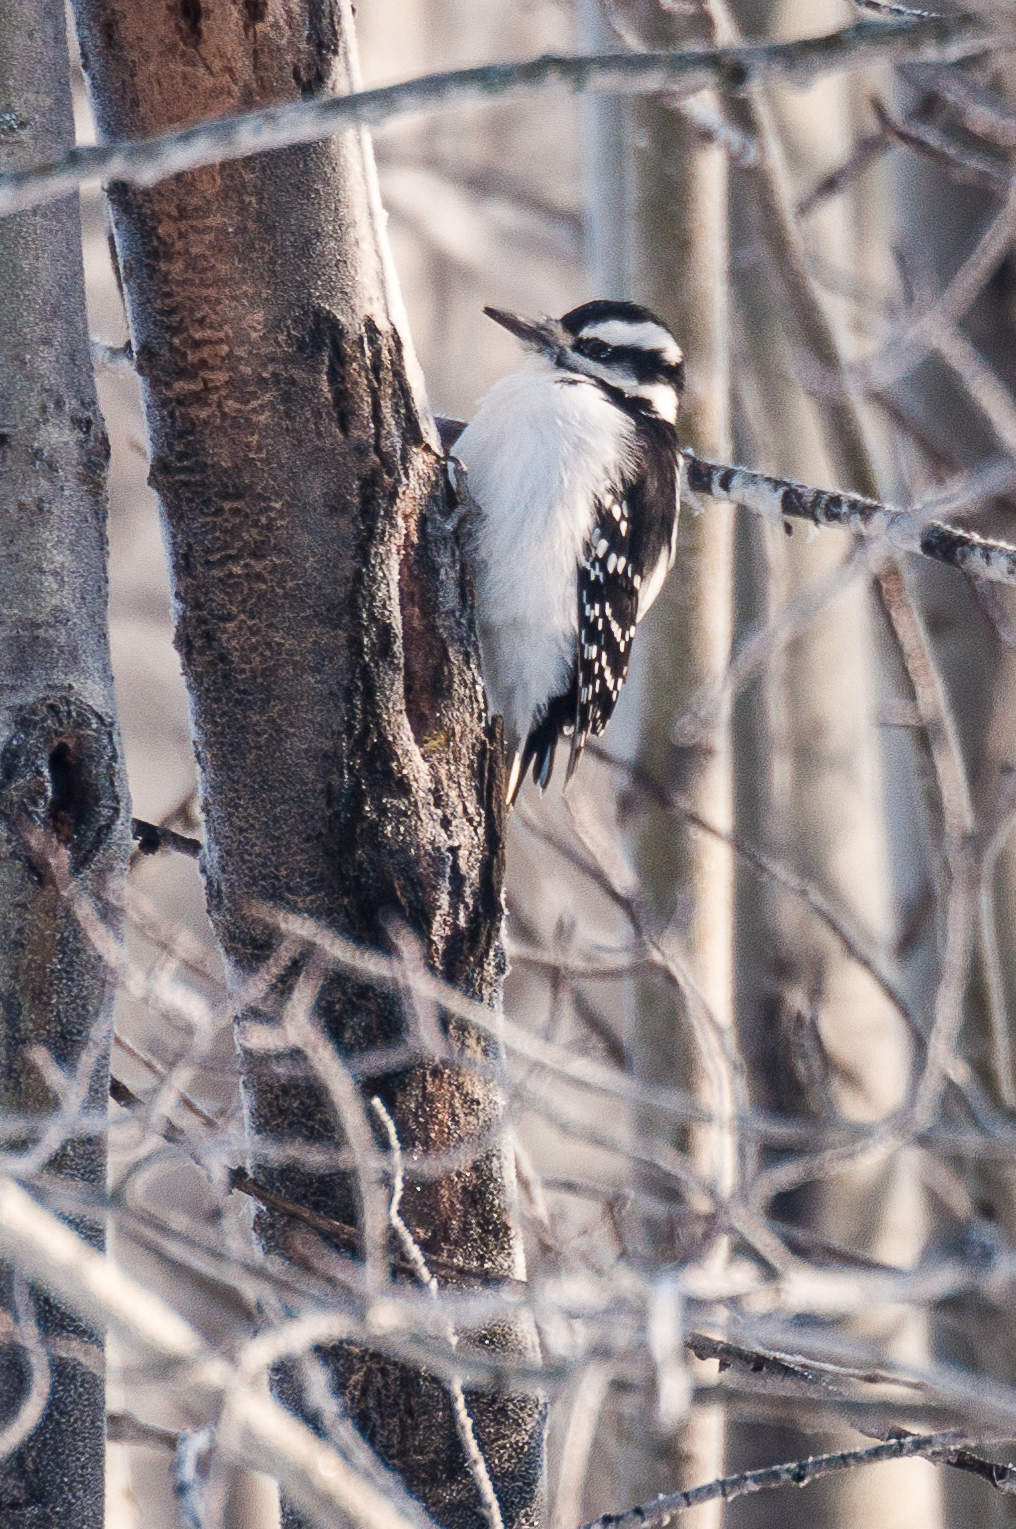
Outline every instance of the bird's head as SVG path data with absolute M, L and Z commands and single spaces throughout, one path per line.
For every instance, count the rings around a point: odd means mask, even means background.
M 545 355 L 558 369 L 591 377 L 623 396 L 638 410 L 675 424 L 684 386 L 684 358 L 681 348 L 663 321 L 645 307 L 627 301 L 595 300 L 573 309 L 558 320 L 544 317 L 533 319 L 487 306 L 485 313 L 527 345 Z

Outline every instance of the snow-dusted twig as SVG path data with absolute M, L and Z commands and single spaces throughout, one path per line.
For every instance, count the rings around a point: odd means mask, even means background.
M 355 1159 L 362 1221 L 362 1242 L 368 1282 L 373 1289 L 387 1282 L 387 1215 L 384 1184 L 384 1161 L 374 1142 L 365 1102 L 354 1079 L 338 1051 L 323 1032 L 312 1011 L 326 972 L 326 966 L 312 956 L 297 981 L 283 1013 L 283 1027 L 290 1042 L 302 1050 L 332 1105 Z
M 419 1280 L 434 1301 L 440 1300 L 440 1285 L 415 1237 L 401 1214 L 401 1203 L 404 1187 L 401 1144 L 394 1121 L 380 1098 L 376 1095 L 372 1100 L 372 1106 L 387 1135 L 392 1163 L 392 1184 L 388 1215 L 390 1224 Z M 457 1431 L 482 1507 L 489 1529 L 504 1529 L 503 1517 L 484 1454 L 479 1444 L 460 1378 L 454 1375 L 447 1384 Z M 453 1351 L 458 1345 L 458 1335 L 450 1320 L 447 1325 L 447 1339 Z
M 888 548 L 917 553 L 957 568 L 973 577 L 1016 587 L 1016 545 L 988 539 L 966 529 L 924 519 L 919 513 L 904 510 L 861 495 L 814 488 L 742 467 L 712 463 L 685 452 L 682 479 L 690 492 L 730 501 L 779 523 L 802 519 L 818 527 L 833 526 L 850 530 L 869 540 L 883 539 Z
M 620 1514 L 606 1514 L 588 1524 L 587 1529 L 662 1529 L 678 1514 L 705 1503 L 717 1500 L 727 1501 L 759 1491 L 790 1485 L 801 1487 L 821 1478 L 866 1465 L 892 1460 L 917 1457 L 945 1463 L 962 1443 L 954 1431 L 940 1434 L 908 1435 L 861 1449 L 810 1457 L 725 1477 L 688 1490 L 667 1494 Z
M 15 1413 L 0 1431 L 0 1461 L 6 1461 L 25 1441 L 41 1421 L 49 1400 L 51 1384 L 51 1368 L 36 1322 L 34 1307 L 27 1281 L 21 1273 L 16 1272 L 13 1281 L 14 1306 L 17 1318 L 17 1340 L 27 1357 L 29 1372 L 29 1385 Z
M 548 55 L 529 61 L 445 72 L 344 96 L 326 95 L 188 126 L 154 137 L 73 150 L 57 162 L 0 174 L 0 216 L 64 196 L 95 179 L 150 185 L 182 171 L 292 145 L 316 141 L 355 127 L 374 127 L 406 115 L 550 89 L 632 94 L 680 90 L 688 95 L 710 86 L 740 91 L 757 80 L 777 76 L 801 79 L 871 59 L 953 57 L 984 46 L 987 34 L 971 17 L 910 17 L 884 21 L 863 20 L 824 36 L 727 48 L 571 57 Z
M 399 959 L 362 947 L 307 917 L 264 905 L 259 911 L 289 936 L 318 948 L 335 963 L 375 983 L 396 990 L 410 984 L 416 993 L 432 1000 L 445 1010 L 522 1058 L 583 1087 L 602 1092 L 650 1108 L 660 1109 L 679 1119 L 697 1121 L 706 1119 L 706 1113 L 678 1087 L 643 1083 L 589 1057 L 577 1055 L 534 1034 L 461 993 L 429 972 L 408 973 Z
M 276 1401 L 249 1384 L 239 1370 L 209 1347 L 195 1328 L 167 1302 L 122 1271 L 7 1176 L 0 1176 L 0 1249 L 5 1257 L 60 1299 L 63 1304 L 93 1325 L 114 1326 L 129 1344 L 174 1367 L 181 1385 L 197 1397 L 224 1397 L 237 1428 L 234 1449 L 243 1463 L 274 1473 L 288 1493 L 318 1525 L 331 1525 L 337 1516 L 365 1529 L 419 1529 L 370 1483 L 363 1480 L 342 1457 Z

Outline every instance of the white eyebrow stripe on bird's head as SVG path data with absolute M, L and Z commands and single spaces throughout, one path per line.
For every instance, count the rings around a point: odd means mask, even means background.
M 597 339 L 610 346 L 630 347 L 657 352 L 666 365 L 676 365 L 684 360 L 683 352 L 668 330 L 661 325 L 647 321 L 633 321 L 613 319 L 590 324 L 582 329 L 579 337 Z
M 649 384 L 625 383 L 623 389 L 627 396 L 644 398 L 659 417 L 672 424 L 676 423 L 679 410 L 679 396 L 669 384 Z

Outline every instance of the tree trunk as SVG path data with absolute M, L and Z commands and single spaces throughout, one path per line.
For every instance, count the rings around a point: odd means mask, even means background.
M 886 965 L 890 963 L 894 896 L 904 876 L 892 857 L 907 854 L 898 812 L 893 840 L 877 715 L 882 696 L 879 631 L 870 588 L 858 572 L 766 661 L 757 734 L 740 761 L 747 812 L 758 814 L 758 837 L 824 893 Z M 814 182 L 823 167 L 845 160 L 853 139 L 850 86 L 833 79 L 814 87 L 822 105 L 812 104 L 797 126 L 794 98 L 780 98 L 778 111 L 760 91 L 731 108 L 738 124 L 761 141 L 757 167 L 740 175 L 746 217 L 740 232 L 744 247 L 761 238 L 765 259 L 741 281 L 742 344 L 754 407 L 742 418 L 752 460 L 794 478 L 872 492 L 879 488 L 852 400 L 825 400 L 817 407 L 788 381 L 843 349 L 834 309 L 815 292 L 810 276 L 799 286 L 788 272 L 788 244 L 801 245 L 781 143 Z M 902 1020 L 871 979 L 793 900 L 770 888 L 763 905 L 746 902 L 744 922 L 756 921 L 742 959 L 744 1032 L 759 1105 L 811 1113 L 821 1120 L 884 1121 L 905 1104 L 912 1048 Z M 775 1216 L 800 1221 L 831 1242 L 906 1268 L 919 1261 L 927 1231 L 924 1196 L 912 1155 L 897 1153 L 890 1159 L 852 1165 L 776 1203 Z M 922 1461 L 899 1461 L 879 1481 L 861 1472 L 819 1489 L 810 1502 L 785 1505 L 786 1522 L 852 1529 L 907 1529 L 941 1522 L 941 1483 Z M 757 528 L 753 572 L 762 619 L 775 623 L 843 576 L 851 548 L 835 538 L 786 538 L 769 526 Z M 813 213 L 807 233 L 830 262 L 866 271 L 850 196 Z M 887 1353 L 915 1362 L 927 1356 L 927 1329 L 920 1316 L 885 1308 L 869 1313 L 858 1327 Z M 802 31 L 840 20 L 838 7 L 792 6 L 780 11 Z M 776 1434 L 760 1445 L 764 1452 L 815 1448 L 815 1440 Z M 747 1511 L 748 1522 L 765 1522 L 762 1506 Z
M 206 832 L 204 867 L 209 913 L 236 983 L 267 958 L 278 936 L 254 900 L 300 911 L 371 946 L 387 943 L 394 922 L 409 927 L 435 971 L 468 993 L 496 1005 L 502 976 L 503 766 L 498 738 L 486 726 L 458 534 L 449 528 L 444 474 L 391 272 L 368 137 L 352 132 L 328 142 L 175 177 L 151 191 L 110 187 L 115 234 L 152 448 L 152 480 L 161 498 L 177 612 L 176 638 L 190 695 Z M 101 133 L 107 138 L 355 83 L 355 49 L 349 6 L 263 0 L 215 10 L 190 3 L 145 14 L 129 0 L 77 0 L 82 53 Z M 354 1422 L 441 1523 L 482 1523 L 481 1499 L 460 1445 L 447 1392 L 437 1382 L 374 1354 L 350 1348 L 332 1351 L 330 1364 Z M 405 1213 L 424 1253 L 495 1279 L 520 1272 L 506 1159 L 496 1145 L 447 1178 L 422 1184 Z M 496 1129 L 503 1103 L 495 1085 L 469 1064 L 488 1059 L 477 1037 L 455 1029 L 450 1061 L 430 1060 L 362 1086 L 383 1099 L 407 1152 L 450 1149 Z M 468 1402 L 506 1525 L 533 1521 L 541 1469 L 542 1410 L 536 1400 L 486 1394 Z M 241 1051 L 254 1165 L 259 1137 L 334 1141 L 338 1128 L 322 1088 L 262 1053 Z M 407 1022 L 399 999 L 331 972 L 317 991 L 315 1018 L 343 1058 L 405 1039 Z M 353 1177 L 261 1165 L 259 1173 L 275 1190 L 369 1233 Z M 286 1251 L 286 1223 L 261 1214 L 258 1229 L 267 1250 Z M 488 1347 L 518 1348 L 525 1340 L 507 1327 L 487 1336 Z
M 724 149 L 701 142 L 692 125 L 662 105 L 638 104 L 634 115 L 643 151 L 637 157 L 635 296 L 668 321 L 688 355 L 689 391 L 680 426 L 682 442 L 707 458 L 730 459 L 727 321 L 727 169 Z M 693 809 L 723 831 L 733 828 L 733 783 L 729 708 L 723 704 L 692 741 L 674 730 L 697 698 L 720 687 L 730 656 L 734 609 L 734 511 L 720 504 L 697 518 L 685 505 L 680 525 L 678 561 L 645 638 L 642 663 L 648 671 L 638 762 L 652 777 L 681 792 Z M 734 1039 L 734 865 L 730 847 L 706 834 L 690 835 L 675 814 L 649 807 L 639 842 L 640 881 L 659 911 L 674 917 L 691 973 L 718 1026 Z M 671 1005 L 668 1023 L 644 993 L 637 1048 L 641 1072 L 655 1081 L 687 1082 L 715 1122 L 692 1133 L 690 1156 L 695 1168 L 723 1200 L 736 1191 L 738 1167 L 728 1060 L 714 1040 L 703 1050 L 676 1032 Z M 659 1491 L 665 1480 L 689 1488 L 724 1472 L 724 1409 L 711 1401 L 695 1406 L 681 1431 L 658 1441 Z M 726 1257 L 724 1241 L 702 1227 L 703 1237 L 683 1250 L 714 1265 Z M 708 1529 L 722 1520 L 721 1501 L 690 1510 L 689 1529 Z M 715 1373 L 703 1365 L 698 1380 Z
M 964 1047 L 988 1093 L 1010 1118 L 1016 1099 L 1012 1064 L 1016 910 L 1016 857 L 1012 839 L 1013 772 L 1016 761 L 1016 656 L 1011 642 L 1016 603 L 1008 589 L 984 598 L 965 581 L 942 577 L 944 570 L 917 568 L 915 578 L 969 773 L 982 871 L 981 937 L 964 1010 Z M 905 258 L 914 270 L 918 261 L 944 287 L 964 260 L 998 204 L 991 192 L 959 182 L 949 168 L 905 153 L 896 164 L 897 234 Z M 1013 444 L 1004 420 L 976 399 L 955 371 L 933 357 L 902 380 L 899 391 L 945 459 L 970 467 L 1001 448 L 1012 460 Z M 1014 262 L 1011 248 L 955 327 L 988 363 L 1003 399 L 1011 399 L 1016 380 L 1014 361 Z M 984 1292 L 966 1306 L 958 1322 L 946 1311 L 935 1334 L 944 1355 L 960 1352 L 969 1368 L 1011 1382 L 1016 1372 L 1016 1354 L 1007 1305 Z M 976 1236 L 981 1227 L 1011 1243 L 1016 1225 L 1016 1191 L 1011 1164 L 959 1159 L 953 1163 L 958 1204 L 949 1208 Z M 975 1520 L 992 1529 L 1012 1520 L 1007 1503 L 979 1500 L 965 1480 L 946 1480 L 943 1487 L 950 1523 L 962 1525 Z M 913 964 L 926 992 L 934 975 L 937 932 L 930 918 L 917 926 Z M 978 507 L 986 534 L 1010 534 L 1014 507 L 1012 493 Z M 1016 98 L 1016 73 L 1006 56 L 992 62 L 991 86 L 1010 111 Z M 921 92 L 899 87 L 897 105 L 919 109 Z M 937 868 L 926 861 L 918 864 L 926 888 Z M 931 802 L 931 821 L 938 830 L 939 803 Z M 984 619 L 984 608 L 998 625 L 995 632 Z M 917 811 L 927 815 L 927 803 L 918 802 Z M 938 464 L 921 463 L 924 474 Z
M 685 115 L 660 100 L 584 104 L 590 159 L 604 159 L 602 175 L 593 161 L 587 177 L 588 250 L 596 275 L 614 283 L 599 295 L 626 295 L 656 311 L 671 328 L 687 354 L 688 389 L 678 425 L 682 442 L 705 456 L 730 457 L 726 151 L 706 141 Z M 723 707 L 694 740 L 675 740 L 674 726 L 702 691 L 719 685 L 729 660 L 733 615 L 733 510 L 715 505 L 701 518 L 682 510 L 677 563 L 635 649 L 635 670 L 629 682 L 639 698 L 639 735 L 634 751 L 640 766 L 668 789 L 679 789 L 701 814 L 723 829 L 732 827 L 733 787 L 728 711 Z M 640 885 L 657 915 L 677 929 L 679 947 L 712 1014 L 732 1040 L 734 990 L 733 863 L 728 847 L 704 834 L 690 837 L 678 816 L 647 801 L 634 850 Z M 641 1076 L 654 1082 L 687 1083 L 719 1123 L 694 1134 L 689 1148 L 695 1168 L 723 1199 L 736 1188 L 737 1149 L 730 1125 L 730 1079 L 721 1047 L 700 1052 L 688 1038 L 689 1020 L 648 980 L 638 983 L 631 1041 L 634 1064 Z M 723 1473 L 724 1409 L 711 1403 L 696 1406 L 682 1426 L 647 1397 L 647 1408 L 625 1427 L 623 1501 L 639 1501 L 659 1490 L 695 1485 Z M 652 0 L 623 8 L 624 33 L 651 47 L 673 47 L 710 38 L 703 16 L 695 26 L 674 19 Z M 644 1228 L 656 1258 L 723 1260 L 726 1245 L 704 1226 L 683 1242 L 671 1224 Z M 690 1510 L 689 1529 L 706 1529 L 720 1520 L 721 1502 Z M 591 43 L 608 45 L 606 28 L 597 36 L 587 22 Z
M 94 390 L 86 316 L 77 197 L 0 222 L 0 1049 L 0 1108 L 11 1117 L 28 1116 L 22 1149 L 28 1152 L 58 1103 L 43 1052 L 64 1074 L 78 1111 L 105 1116 L 113 991 L 104 965 L 46 870 L 48 856 L 66 857 L 74 888 L 116 917 L 109 901 L 126 868 L 129 820 L 108 650 L 105 551 L 107 441 Z M 0 1427 L 7 1452 L 0 1466 L 0 1517 L 5 1525 L 72 1524 L 78 1529 L 101 1529 L 104 1516 L 105 1405 L 101 1337 L 7 1271 L 3 1276 L 1 1304 L 21 1328 L 17 1342 L 6 1339 L 0 1360 Z M 0 167 L 13 168 L 64 152 L 74 139 L 64 7 L 58 0 L 26 0 L 0 17 Z M 76 1137 L 69 1123 L 23 1170 L 44 1168 L 81 1186 L 85 1202 L 105 1192 L 105 1147 L 102 1132 Z M 74 1342 L 91 1347 L 94 1369 L 66 1355 Z M 85 1213 L 75 1224 L 99 1246 L 103 1231 Z

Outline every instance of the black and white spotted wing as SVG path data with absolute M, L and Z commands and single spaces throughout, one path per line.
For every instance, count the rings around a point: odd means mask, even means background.
M 590 735 L 600 735 L 607 725 L 628 672 L 638 609 L 638 583 L 631 562 L 631 528 L 627 496 L 613 495 L 598 507 L 598 518 L 578 573 L 578 607 L 579 627 L 576 676 L 576 710 L 568 772 L 570 780 Z

